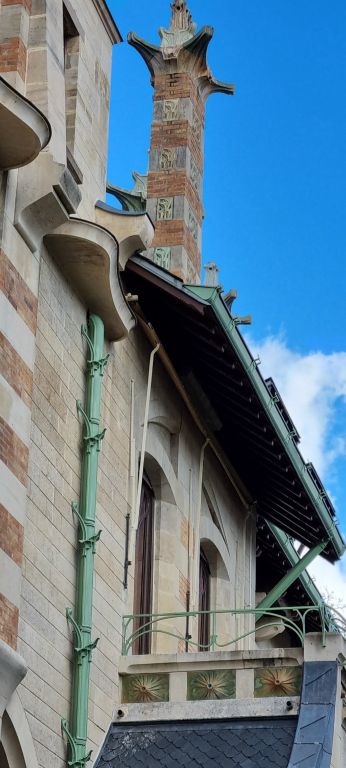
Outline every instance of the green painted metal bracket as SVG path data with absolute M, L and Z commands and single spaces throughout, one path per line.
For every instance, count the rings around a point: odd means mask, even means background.
M 301 575 L 316 557 L 324 550 L 328 543 L 328 540 L 320 543 L 308 551 L 278 583 L 266 596 L 258 605 L 256 609 L 256 622 L 265 614 L 266 610 L 271 608 L 282 596 L 287 590 Z
M 88 351 L 86 383 L 86 404 L 84 410 L 80 401 L 77 401 L 77 412 L 83 417 L 84 427 L 80 503 L 72 502 L 71 508 L 78 521 L 80 535 L 78 541 L 76 595 L 76 611 L 74 616 L 72 608 L 67 608 L 66 615 L 73 628 L 74 640 L 72 698 L 70 727 L 65 719 L 61 724 L 62 732 L 66 735 L 69 747 L 68 767 L 73 768 L 84 768 L 91 757 L 91 752 L 86 752 L 90 669 L 92 652 L 96 647 L 98 640 L 91 640 L 94 560 L 96 545 L 102 531 L 95 530 L 98 459 L 102 441 L 106 430 L 100 430 L 100 409 L 102 380 L 108 357 L 103 356 L 104 338 L 104 328 L 102 320 L 97 315 L 89 315 L 88 327 L 82 326 L 82 334 L 88 344 Z
M 268 521 L 267 520 L 267 525 L 276 540 L 290 562 L 291 566 L 293 566 L 301 560 L 293 544 L 291 537 L 276 526 Z M 311 599 L 313 603 L 317 605 L 323 601 L 323 599 L 313 580 L 307 571 L 303 571 L 299 578 L 305 590 Z

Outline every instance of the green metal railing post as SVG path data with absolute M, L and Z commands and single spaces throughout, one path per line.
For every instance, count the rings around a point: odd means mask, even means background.
M 74 646 L 71 721 L 69 729 L 66 719 L 62 721 L 62 729 L 67 736 L 70 748 L 70 758 L 67 764 L 72 768 L 83 768 L 92 755 L 86 752 L 90 669 L 92 650 L 96 647 L 98 639 L 91 641 L 94 558 L 96 545 L 102 531 L 96 532 L 95 527 L 98 460 L 102 440 L 106 430 L 100 431 L 100 410 L 102 379 L 108 358 L 103 356 L 104 340 L 104 328 L 102 320 L 97 315 L 89 315 L 88 327 L 82 326 L 82 334 L 88 343 L 87 377 L 85 411 L 80 401 L 77 401 L 77 410 L 84 420 L 83 450 L 80 499 L 79 509 L 76 501 L 72 505 L 72 510 L 78 519 L 79 533 L 77 561 L 76 610 L 75 617 L 69 607 L 66 614 L 74 629 Z

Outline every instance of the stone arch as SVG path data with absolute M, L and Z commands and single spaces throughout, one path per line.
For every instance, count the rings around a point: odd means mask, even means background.
M 39 766 L 33 740 L 23 706 L 20 700 L 18 693 L 14 692 L 3 716 L 1 736 L 1 741 L 2 755 L 0 750 L 0 756 L 5 762 L 4 768 L 39 768 Z
M 174 505 L 181 506 L 179 488 L 177 478 L 170 459 L 162 443 L 154 431 L 149 429 L 147 435 L 145 454 L 145 467 L 154 489 L 157 488 L 159 492 L 158 497 L 162 500 Z
M 215 613 L 215 625 L 210 618 L 210 630 L 215 626 L 218 641 L 221 647 L 224 647 L 234 635 L 235 629 L 235 617 L 232 613 L 231 596 L 231 583 L 229 562 L 229 557 L 225 543 L 219 531 L 211 520 L 201 520 L 200 535 L 200 546 L 203 550 L 204 555 L 207 559 L 210 571 L 210 611 L 230 611 L 230 613 Z
M 219 567 L 224 570 L 226 576 L 231 582 L 232 574 L 229 559 L 229 554 L 223 537 L 218 529 L 211 519 L 202 517 L 200 523 L 200 541 L 203 547 L 208 553 L 208 561 L 211 556 L 211 567 L 217 556 L 220 560 Z

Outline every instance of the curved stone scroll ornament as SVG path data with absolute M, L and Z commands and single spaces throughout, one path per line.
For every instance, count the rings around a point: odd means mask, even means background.
M 215 79 L 210 70 L 207 63 L 207 50 L 214 33 L 213 27 L 205 26 L 196 34 L 196 25 L 192 22 L 185 3 L 177 1 L 171 6 L 173 12 L 171 25 L 168 31 L 162 28 L 158 31 L 161 38 L 161 46 L 154 45 L 144 40 L 131 31 L 128 36 L 128 41 L 140 54 L 146 63 L 151 75 L 151 82 L 154 87 L 156 76 L 165 73 L 183 72 L 188 73 L 197 81 L 200 94 L 204 102 L 210 94 L 218 92 L 229 94 L 234 94 L 234 85 L 223 82 Z M 183 15 L 187 12 L 189 16 Z
M 57 263 L 69 283 L 81 298 L 86 306 L 91 312 L 99 315 L 104 322 L 106 338 L 111 341 L 116 341 L 126 336 L 135 324 L 135 320 L 125 298 L 119 278 L 118 263 L 119 246 L 112 234 L 103 228 L 90 222 L 75 218 L 70 218 L 68 222 L 59 227 L 44 238 L 45 245 Z

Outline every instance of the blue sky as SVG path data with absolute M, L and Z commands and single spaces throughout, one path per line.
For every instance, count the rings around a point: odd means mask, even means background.
M 302 448 L 306 459 L 313 459 L 335 501 L 342 526 L 346 532 L 346 312 L 345 308 L 346 258 L 345 196 L 346 172 L 346 3 L 342 0 L 263 0 L 213 0 L 190 0 L 189 7 L 199 27 L 210 23 L 216 30 L 209 49 L 209 63 L 216 78 L 236 83 L 236 96 L 213 95 L 207 105 L 205 149 L 203 261 L 216 260 L 224 289 L 237 288 L 239 297 L 235 305 L 237 314 L 252 314 L 254 322 L 249 334 L 252 351 L 261 355 L 263 375 L 273 375 L 304 438 Z M 124 187 L 132 186 L 131 171 L 145 172 L 147 167 L 152 105 L 152 91 L 146 66 L 136 51 L 125 43 L 114 49 L 109 154 L 109 180 Z M 169 25 L 169 0 L 151 0 L 150 4 L 135 0 L 107 0 L 124 39 L 130 30 L 157 44 L 157 27 Z

